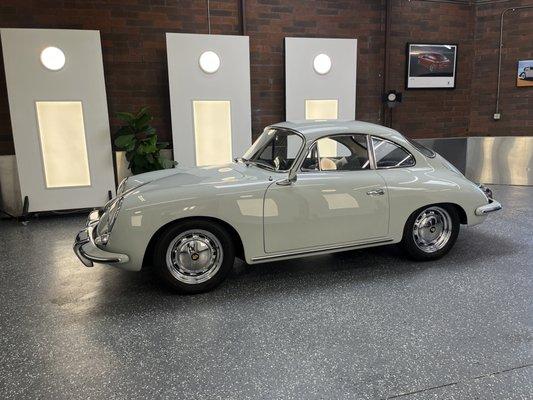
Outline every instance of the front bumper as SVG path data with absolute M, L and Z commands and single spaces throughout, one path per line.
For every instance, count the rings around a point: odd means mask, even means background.
M 96 227 L 100 218 L 100 214 L 99 210 L 95 210 L 90 213 L 86 223 L 86 227 L 77 234 L 73 247 L 74 252 L 83 264 L 87 267 L 92 267 L 94 263 L 115 264 L 121 264 L 129 261 L 129 257 L 127 255 L 118 253 L 113 253 L 103 250 L 96 245 L 95 240 Z
M 478 216 L 483 216 L 489 213 L 491 213 L 502 209 L 502 205 L 498 202 L 492 199 L 490 199 L 488 204 L 476 208 L 475 213 Z

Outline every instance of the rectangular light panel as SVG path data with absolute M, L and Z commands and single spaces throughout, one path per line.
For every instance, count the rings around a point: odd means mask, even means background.
M 306 119 L 311 120 L 333 120 L 338 118 L 338 100 L 305 100 L 305 111 Z M 335 157 L 337 154 L 337 144 L 335 141 L 326 138 L 318 141 L 319 157 Z
M 82 102 L 78 101 L 36 101 L 36 108 L 46 185 L 47 188 L 55 188 L 85 186 L 90 186 L 91 184 L 83 116 Z
M 338 118 L 338 100 L 305 100 L 305 111 L 306 119 L 311 120 L 329 120 Z
M 193 101 L 194 125 L 196 164 L 198 166 L 221 164 L 227 163 L 232 161 L 232 143 L 231 120 L 231 112 L 230 101 Z

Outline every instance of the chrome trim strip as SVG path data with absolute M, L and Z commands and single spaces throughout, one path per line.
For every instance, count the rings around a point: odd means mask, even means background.
M 333 250 L 354 249 L 359 247 L 364 246 L 375 244 L 383 244 L 394 241 L 391 239 L 385 239 L 387 240 L 369 241 L 349 244 L 330 246 L 323 247 L 306 250 L 298 250 L 285 252 L 281 253 L 277 253 L 273 255 L 254 257 L 250 260 L 253 262 L 260 261 L 275 260 L 281 258 L 293 256 L 297 256 L 310 255 L 321 253 Z
M 490 199 L 488 204 L 476 208 L 475 213 L 478 216 L 482 216 L 492 212 L 494 212 L 502 209 L 502 205 L 498 202 L 494 200 Z

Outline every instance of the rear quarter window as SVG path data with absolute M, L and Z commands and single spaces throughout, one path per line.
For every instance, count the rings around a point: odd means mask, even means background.
M 407 138 L 408 141 L 421 153 L 425 156 L 430 158 L 434 158 L 437 154 L 432 150 L 424 146 L 418 142 L 412 139 Z

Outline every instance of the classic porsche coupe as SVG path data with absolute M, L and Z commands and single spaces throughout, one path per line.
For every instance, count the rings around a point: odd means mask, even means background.
M 434 260 L 446 254 L 457 240 L 460 224 L 473 225 L 482 222 L 486 215 L 501 208 L 489 190 L 468 180 L 451 164 L 439 155 L 389 128 L 357 121 L 308 121 L 303 123 L 284 122 L 267 127 L 242 158 L 225 165 L 169 169 L 133 176 L 122 181 L 115 197 L 101 209 L 90 213 L 86 226 L 76 237 L 74 251 L 85 266 L 93 266 L 93 262 L 108 264 L 127 270 L 138 271 L 144 265 L 154 267 L 162 278 L 176 290 L 190 294 L 205 291 L 217 286 L 232 268 L 236 256 L 251 264 L 398 243 L 414 260 Z
M 439 53 L 425 53 L 418 55 L 418 64 L 425 68 L 431 72 L 438 72 L 443 71 L 449 69 L 451 65 L 451 61 L 445 56 Z

